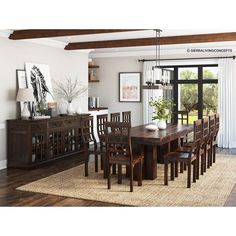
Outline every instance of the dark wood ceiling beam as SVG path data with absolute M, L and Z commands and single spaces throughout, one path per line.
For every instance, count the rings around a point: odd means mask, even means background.
M 8 38 L 13 40 L 28 39 L 42 38 L 55 37 L 71 36 L 80 35 L 86 35 L 95 34 L 110 33 L 125 32 L 142 30 L 140 29 L 59 29 L 61 30 L 53 29 L 44 30 L 42 29 L 37 29 L 33 30 L 15 30 Z
M 138 38 L 134 39 L 116 40 L 101 41 L 85 42 L 80 42 L 70 43 L 64 48 L 67 50 L 88 49 L 109 48 L 126 47 L 147 46 L 156 45 L 156 38 Z M 231 41 L 235 41 L 236 39 L 236 32 L 232 32 L 230 33 L 223 33 L 207 34 L 189 35 L 175 36 L 161 37 L 160 40 L 160 45 L 183 44 L 199 43 L 216 42 Z

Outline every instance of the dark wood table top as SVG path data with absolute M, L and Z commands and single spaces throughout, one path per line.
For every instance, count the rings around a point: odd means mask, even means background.
M 145 128 L 148 125 L 144 125 L 133 127 L 131 129 L 131 137 L 133 141 L 135 141 L 139 142 L 143 144 L 152 145 L 162 145 L 168 143 L 173 140 L 175 140 L 193 131 L 193 125 L 184 125 L 179 124 L 175 125 L 167 125 L 167 129 L 163 130 L 150 131 Z

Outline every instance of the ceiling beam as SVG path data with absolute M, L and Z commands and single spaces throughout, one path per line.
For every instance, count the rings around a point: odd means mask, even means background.
M 135 31 L 142 30 L 140 29 L 59 29 L 61 30 L 53 29 L 47 29 L 49 30 L 41 29 L 36 29 L 32 30 L 15 30 L 8 38 L 13 40 L 28 39 L 42 38 L 55 37 L 71 36 L 80 35 L 87 35 L 94 34 L 113 33 L 122 32 Z
M 69 43 L 65 48 L 65 50 L 89 49 L 108 48 L 126 47 L 147 46 L 156 45 L 157 40 L 155 39 L 157 38 L 137 38 L 135 39 L 131 39 L 113 40 L 103 41 L 83 42 L 79 42 Z M 161 37 L 160 40 L 160 45 L 182 44 L 201 43 L 214 42 L 231 41 L 235 41 L 236 39 L 236 32 L 231 32 L 229 33 L 223 33 L 207 34 L 189 35 L 175 36 Z

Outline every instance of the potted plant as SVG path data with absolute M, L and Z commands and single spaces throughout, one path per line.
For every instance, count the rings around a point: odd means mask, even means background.
M 72 115 L 76 112 L 75 111 L 72 105 L 72 101 L 79 98 L 81 96 L 86 92 L 88 91 L 88 87 L 84 85 L 77 79 L 72 80 L 71 78 L 67 78 L 65 82 L 65 83 L 60 82 L 56 81 L 55 82 L 56 87 L 54 88 L 54 92 L 58 98 L 65 100 L 68 104 L 67 109 L 67 113 L 68 115 Z
M 152 120 L 157 120 L 158 123 L 157 124 L 159 129 L 165 129 L 166 127 L 166 120 L 170 119 L 171 117 L 171 109 L 175 104 L 171 101 L 167 99 L 163 98 L 159 98 L 157 99 L 152 99 L 149 103 L 150 106 L 154 108 L 154 110 Z

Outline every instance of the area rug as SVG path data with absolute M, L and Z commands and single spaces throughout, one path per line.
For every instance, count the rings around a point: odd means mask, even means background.
M 236 157 L 229 155 L 217 155 L 215 164 L 203 174 L 196 183 L 192 183 L 192 186 L 189 190 L 186 186 L 186 181 L 187 175 L 186 171 L 173 181 L 170 181 L 168 186 L 163 185 L 164 173 L 163 165 L 159 164 L 157 166 L 157 174 L 158 178 L 155 180 L 143 180 L 143 186 L 139 187 L 136 181 L 134 183 L 134 192 L 129 192 L 129 179 L 124 176 L 122 184 L 117 184 L 117 176 L 112 176 L 111 189 L 107 190 L 107 180 L 103 178 L 102 172 L 96 173 L 94 171 L 94 164 L 90 162 L 89 169 L 89 177 L 84 177 L 84 167 L 83 165 L 75 167 L 17 188 L 18 190 L 49 194 L 74 198 L 119 204 L 127 206 L 223 206 L 233 187 L 236 182 Z

